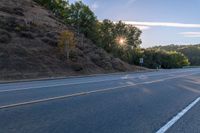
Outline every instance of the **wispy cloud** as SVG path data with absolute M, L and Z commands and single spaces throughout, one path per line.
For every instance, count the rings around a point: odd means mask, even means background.
M 182 33 L 178 33 L 184 36 L 185 37 L 196 38 L 200 38 L 200 32 L 180 32 Z
M 141 30 L 147 30 L 151 28 L 150 26 L 140 25 L 131 24 L 126 22 L 127 21 L 122 21 L 123 23 L 132 25 L 140 29 Z M 117 21 L 113 21 L 115 23 L 119 23 Z M 100 22 L 102 22 L 101 20 Z
M 152 27 L 156 26 L 163 27 L 169 27 L 184 28 L 200 28 L 200 24 L 192 24 L 180 23 L 166 22 L 144 22 L 130 21 L 123 21 L 124 23 L 133 25 L 138 26 L 147 26 Z
M 152 27 L 140 25 L 136 25 L 134 26 L 141 30 L 147 30 L 151 28 Z

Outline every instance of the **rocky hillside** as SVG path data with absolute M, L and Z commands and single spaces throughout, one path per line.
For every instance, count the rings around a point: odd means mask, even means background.
M 132 71 L 140 70 L 143 69 L 135 66 L 131 66 L 127 64 L 116 58 L 114 58 L 103 50 L 94 45 L 91 41 L 86 38 L 83 39 L 83 43 L 84 44 L 80 43 L 81 37 L 77 34 L 77 40 L 79 40 L 70 61 L 66 61 L 63 57 L 59 50 L 57 46 L 59 33 L 66 29 L 71 30 L 76 33 L 74 29 L 69 26 L 65 26 L 60 19 L 55 18 L 53 14 L 42 7 L 41 7 L 31 0 L 1 0 L 0 3 L 0 79 L 12 79 L 31 78 L 55 76 L 74 75 L 86 74 L 103 73 L 113 72 Z

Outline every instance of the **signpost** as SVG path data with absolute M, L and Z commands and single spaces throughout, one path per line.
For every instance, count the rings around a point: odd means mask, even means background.
M 143 58 L 140 58 L 140 62 L 141 66 L 143 66 L 144 60 Z

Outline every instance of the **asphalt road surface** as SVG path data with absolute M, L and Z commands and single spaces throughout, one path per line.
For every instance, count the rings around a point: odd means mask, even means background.
M 0 133 L 157 133 L 200 133 L 200 71 L 199 67 L 194 69 L 161 70 L 161 71 L 142 73 L 118 74 L 103 75 L 87 77 L 72 78 L 49 80 L 10 83 L 0 84 Z

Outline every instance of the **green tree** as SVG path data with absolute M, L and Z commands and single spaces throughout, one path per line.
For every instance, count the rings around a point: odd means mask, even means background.
M 98 21 L 97 20 L 95 15 L 94 14 L 87 5 L 85 5 L 82 1 L 78 1 L 71 5 L 70 10 L 70 22 L 69 22 L 73 27 L 77 28 L 78 32 L 81 32 L 85 34 L 85 36 L 93 40 L 93 42 L 96 38 L 95 37 L 97 30 L 96 31 Z
M 99 35 L 100 33 L 101 42 L 100 40 L 101 47 L 107 51 L 108 52 L 112 52 L 115 42 L 115 37 L 114 32 L 115 24 L 111 21 L 106 19 L 105 21 L 104 19 L 102 23 L 100 23 L 99 31 L 100 29 Z
M 52 11 L 57 17 L 64 18 L 68 18 L 69 16 L 68 17 L 69 11 L 69 4 L 68 0 L 35 0 L 36 2 L 44 6 Z
M 144 65 L 147 67 L 152 68 L 156 68 L 160 66 L 163 68 L 167 69 L 176 68 L 180 68 L 184 66 L 188 66 L 190 64 L 186 56 L 185 57 L 182 53 L 174 51 L 168 51 L 156 49 L 146 49 L 143 54 L 145 62 Z
M 128 35 L 127 34 L 128 45 L 133 46 L 131 47 L 136 48 L 140 47 L 140 46 L 142 42 L 140 38 L 140 37 L 142 33 L 142 31 L 135 27 L 131 25 L 127 25 Z
M 113 23 L 112 21 L 108 20 L 104 20 L 101 24 L 99 30 L 101 46 L 103 48 L 108 52 L 112 53 L 115 57 L 118 57 L 127 62 L 131 63 L 135 63 L 137 62 L 132 60 L 138 60 L 138 58 L 140 55 L 139 53 L 140 49 L 139 49 L 141 42 L 140 36 L 142 32 L 137 28 L 133 26 L 124 24 L 122 21 L 116 22 L 118 23 Z
M 182 53 L 188 58 L 190 63 L 192 63 L 189 65 L 196 66 L 200 66 L 200 45 L 196 44 L 198 45 L 178 45 L 170 44 L 172 45 L 162 46 L 157 46 L 153 48 L 158 49 L 170 51 L 176 51 Z

